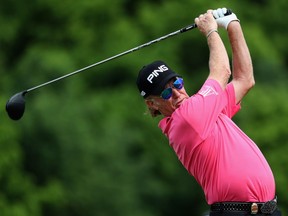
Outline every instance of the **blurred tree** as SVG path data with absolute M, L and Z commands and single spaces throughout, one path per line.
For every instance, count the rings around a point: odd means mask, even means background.
M 4 120 L 0 128 L 0 149 L 1 147 L 0 156 L 0 214 L 7 216 L 27 216 L 29 215 L 38 216 L 42 215 L 43 211 L 42 206 L 50 205 L 57 206 L 63 201 L 63 195 L 61 186 L 58 180 L 52 176 L 48 177 L 51 179 L 45 183 L 47 184 L 39 185 L 35 182 L 34 175 L 25 170 L 22 162 L 27 155 L 24 155 L 19 144 L 20 134 L 18 130 L 14 130 L 16 126 Z M 1 117 L 2 121 L 4 119 L 2 115 Z M 35 158 L 29 158 L 32 160 Z
M 168 142 L 157 127 L 158 120 L 145 115 L 145 106 L 136 89 L 135 82 L 137 71 L 145 64 L 156 59 L 162 59 L 182 74 L 191 94 L 198 90 L 208 74 L 208 51 L 205 38 L 196 29 L 189 32 L 154 45 L 92 69 L 81 75 L 27 95 L 27 110 L 22 120 L 16 123 L 10 121 L 4 111 L 0 113 L 2 121 L 0 128 L 0 179 L 1 185 L 0 196 L 1 216 L 36 216 L 121 215 L 130 216 L 171 215 L 200 215 L 208 209 L 202 191 L 193 178 L 187 174 L 169 146 Z M 12 0 L 3 0 L 0 9 L 0 74 L 1 104 L 5 107 L 5 99 L 17 92 L 47 81 L 140 45 L 181 28 L 194 22 L 194 18 L 209 8 L 227 7 L 232 9 L 240 19 L 253 58 L 255 75 L 257 84 L 242 103 L 243 111 L 236 116 L 235 121 L 262 149 L 275 174 L 279 201 L 285 216 L 288 205 L 287 187 L 288 173 L 286 152 L 287 148 L 287 78 L 288 47 L 286 42 L 287 30 L 287 5 L 284 0 L 274 1 L 220 1 L 208 3 L 204 1 L 159 1 L 141 1 L 122 0 L 109 2 L 102 0 L 93 1 L 89 0 L 76 1 L 34 0 L 23 2 Z M 220 33 L 228 46 L 226 32 L 221 29 Z

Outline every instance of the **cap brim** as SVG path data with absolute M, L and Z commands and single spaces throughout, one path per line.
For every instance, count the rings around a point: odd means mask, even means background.
M 152 95 L 160 95 L 164 89 L 166 85 L 172 78 L 177 77 L 182 77 L 179 75 L 174 73 L 172 74 L 171 74 L 163 79 L 159 85 L 149 94 Z

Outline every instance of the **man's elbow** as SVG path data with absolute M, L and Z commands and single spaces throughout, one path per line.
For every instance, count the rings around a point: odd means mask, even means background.
M 243 82 L 242 80 L 242 89 L 245 96 L 255 85 L 255 79 L 252 77 L 251 79 L 247 79 Z
M 255 80 L 253 75 L 247 82 L 247 87 L 249 90 L 253 88 L 255 85 Z
M 248 69 L 246 70 L 250 72 L 243 73 L 241 74 L 245 74 L 243 75 L 239 77 L 238 78 L 238 79 L 247 90 L 248 91 L 254 87 L 255 85 L 255 80 L 253 72 L 253 70 L 252 68 L 248 70 Z
M 244 96 L 245 95 L 255 86 L 255 80 L 253 76 L 253 75 L 249 77 L 239 77 L 235 78 L 234 76 L 233 81 L 233 83 L 240 88 L 242 92 Z

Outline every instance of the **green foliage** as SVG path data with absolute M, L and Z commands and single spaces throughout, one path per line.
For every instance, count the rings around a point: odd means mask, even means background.
M 20 135 L 19 130 L 6 120 L 2 117 L 3 120 L 0 129 L 1 133 L 0 140 L 0 180 L 1 184 L 0 189 L 0 215 L 11 216 L 26 216 L 30 215 L 41 216 L 43 211 L 42 206 L 47 205 L 58 206 L 63 200 L 63 194 L 60 182 L 52 176 L 50 176 L 50 181 L 43 185 L 38 185 L 34 178 L 34 174 L 26 172 L 23 165 L 24 158 L 27 156 L 23 154 L 22 148 L 20 145 Z M 33 161 L 33 158 L 29 159 Z
M 0 214 L 4 216 L 38 216 L 123 215 L 127 216 L 174 215 L 200 215 L 209 208 L 205 203 L 203 192 L 193 178 L 189 176 L 176 157 L 165 138 L 157 127 L 158 120 L 145 115 L 145 105 L 136 88 L 135 81 L 139 69 L 144 65 L 156 59 L 162 59 L 184 76 L 191 94 L 198 90 L 207 76 L 208 66 L 208 52 L 206 40 L 197 29 L 161 42 L 110 62 L 90 69 L 84 73 L 28 94 L 25 115 L 19 122 L 9 120 L 4 110 L 6 100 L 15 93 L 63 75 L 145 43 L 179 29 L 194 22 L 194 18 L 208 9 L 225 6 L 234 10 L 240 20 L 253 58 L 256 86 L 248 95 L 242 104 L 242 111 L 236 116 L 235 121 L 261 148 L 272 168 L 276 180 L 279 203 L 283 212 L 283 216 L 287 216 L 288 197 L 287 192 L 288 173 L 286 153 L 288 149 L 287 136 L 288 113 L 287 90 L 287 61 L 288 57 L 287 32 L 287 4 L 284 0 L 274 1 L 270 0 L 254 1 L 215 1 L 210 3 L 203 1 L 122 0 L 110 2 L 99 0 L 93 1 L 87 0 L 77 1 L 35 0 L 25 1 L 3 0 L 0 9 L 0 84 L 2 106 L 0 132 Z M 220 33 L 227 45 L 227 36 L 222 29 Z

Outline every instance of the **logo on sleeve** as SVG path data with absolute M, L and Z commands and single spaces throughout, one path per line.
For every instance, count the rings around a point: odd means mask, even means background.
M 211 86 L 206 85 L 204 86 L 203 86 L 201 90 L 200 89 L 199 94 L 203 96 L 204 97 L 212 95 L 218 95 L 218 92 Z

